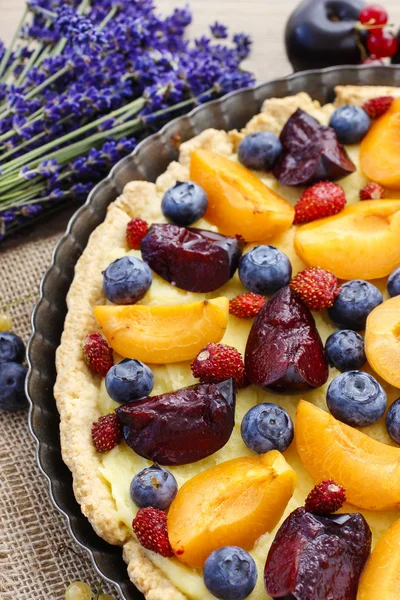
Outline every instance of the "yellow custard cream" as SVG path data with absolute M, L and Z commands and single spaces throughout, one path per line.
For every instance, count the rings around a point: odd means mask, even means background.
M 167 467 L 174 474 L 179 486 L 198 473 L 219 463 L 240 456 L 255 456 L 243 443 L 240 433 L 240 424 L 246 412 L 253 406 L 262 402 L 274 402 L 286 409 L 294 422 L 296 408 L 300 397 L 279 395 L 265 391 L 253 385 L 237 392 L 235 427 L 229 442 L 217 453 L 199 462 L 177 467 Z M 130 485 L 132 477 L 145 467 L 150 466 L 151 462 L 136 455 L 124 442 L 102 457 L 101 474 L 109 483 L 121 521 L 130 527 L 137 510 L 130 497 Z M 178 304 L 220 296 L 231 298 L 246 291 L 240 282 L 237 273 L 229 283 L 211 294 L 194 294 L 175 288 L 154 274 L 152 286 L 140 304 L 155 305 Z M 184 565 L 176 559 L 168 559 L 154 553 L 146 551 L 153 563 L 163 571 L 177 588 L 189 598 L 197 600 L 206 600 L 214 597 L 205 588 L 201 572 Z M 199 382 L 192 377 L 189 363 L 177 363 L 166 365 L 150 365 L 154 373 L 155 383 L 152 396 L 182 388 Z M 298 474 L 298 484 L 282 520 L 297 507 L 302 505 L 314 483 L 302 465 L 293 443 L 284 456 Z M 263 581 L 263 574 L 266 557 L 275 532 L 260 537 L 251 552 L 258 569 L 258 579 L 256 587 L 249 597 L 250 600 L 265 600 L 266 596 Z M 230 315 L 226 332 L 222 342 L 237 348 L 243 355 L 252 320 L 239 319 Z M 293 275 L 305 267 L 296 254 L 293 245 L 294 227 L 269 242 L 286 254 L 292 263 Z M 367 519 L 374 535 L 374 543 L 398 517 L 398 513 L 361 511 Z M 348 205 L 357 201 L 359 190 L 367 181 L 361 173 L 357 172 L 339 182 L 346 194 Z M 322 388 L 303 394 L 303 398 L 326 410 L 326 391 L 330 381 L 340 373 L 331 368 L 329 380 Z M 272 176 L 264 175 L 260 179 L 294 204 L 298 200 L 301 190 L 282 187 Z M 325 313 L 314 313 L 318 330 L 323 341 L 336 330 Z M 372 437 L 387 444 L 392 443 L 383 424 L 379 423 L 362 430 Z M 107 394 L 103 380 L 99 397 L 99 406 L 102 413 L 107 414 L 118 406 Z M 380 380 L 386 391 L 390 402 L 397 398 L 399 391 Z M 109 257 L 109 263 L 126 254 L 126 249 L 117 247 Z M 359 147 L 347 148 L 351 158 L 357 165 Z M 373 281 L 387 298 L 386 281 Z M 196 226 L 216 230 L 205 221 L 200 221 Z M 345 504 L 343 511 L 356 512 L 356 508 Z M 141 257 L 140 252 L 133 251 L 129 253 Z

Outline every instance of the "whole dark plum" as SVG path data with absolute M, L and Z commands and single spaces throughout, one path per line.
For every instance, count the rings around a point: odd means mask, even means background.
M 320 68 L 343 64 L 359 64 L 362 58 L 357 41 L 358 34 L 355 28 L 360 13 L 365 4 L 362 0 L 304 0 L 294 11 L 287 22 L 285 33 L 286 52 L 294 70 L 299 71 L 307 69 Z
M 117 408 L 116 412 L 122 425 L 125 441 L 139 455 L 162 465 L 182 465 L 200 460 L 218 451 L 229 441 L 234 425 L 235 403 L 235 390 L 233 380 L 229 379 L 217 384 L 199 384 L 161 395 L 146 398 Z
M 359 578 L 370 553 L 371 547 L 371 531 L 365 519 L 360 513 L 340 514 L 321 516 L 310 513 L 303 508 L 299 508 L 290 514 L 278 530 L 267 557 L 264 574 L 265 587 L 268 595 L 277 600 L 321 600 L 325 599 L 344 600 L 356 600 Z

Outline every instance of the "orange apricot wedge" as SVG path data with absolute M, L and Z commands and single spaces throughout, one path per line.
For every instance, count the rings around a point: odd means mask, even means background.
M 180 305 L 166 306 L 126 305 L 122 306 L 110 305 L 99 305 L 94 307 L 95 316 L 113 350 L 124 357 L 137 359 L 147 363 L 162 364 L 192 360 L 207 343 L 220 341 L 224 335 L 227 325 L 229 313 L 229 301 L 225 296 L 214 299 Z
M 400 520 L 398 520 L 387 530 L 378 542 L 368 560 L 360 580 L 357 595 L 357 600 L 398 600 L 400 597 Z
M 372 279 L 384 277 L 390 274 L 393 269 L 400 265 L 400 200 L 372 200 L 360 202 L 347 207 L 337 215 L 315 221 L 299 227 L 296 232 L 294 243 L 295 249 L 300 258 L 309 266 L 319 266 L 332 272 L 339 278 L 347 280 L 359 278 L 364 279 Z
M 365 338 L 365 349 L 368 361 L 371 367 L 386 381 L 395 387 L 400 388 L 400 296 L 396 296 L 387 300 L 373 310 L 369 315 L 367 319 Z
M 392 189 L 400 189 L 400 98 L 395 99 L 390 108 L 383 116 L 373 122 L 369 131 L 362 141 L 360 148 L 360 162 L 361 168 L 366 176 L 371 180 L 378 183 L 387 188 Z
M 372 510 L 400 510 L 400 449 L 378 442 L 361 432 L 337 420 L 330 414 L 308 402 L 301 400 L 298 406 L 296 420 L 295 437 L 298 452 L 303 465 L 317 483 L 330 478 L 345 488 L 348 502 L 360 508 Z
M 211 552 L 220 547 L 227 545 L 235 545 L 250 550 L 258 538 L 263 534 L 270 531 L 277 525 L 293 493 L 297 479 L 296 474 L 279 452 L 274 450 L 258 457 L 242 457 L 223 462 L 194 476 L 181 487 L 169 510 L 168 517 L 168 532 L 171 545 L 178 559 L 192 567 L 201 568 Z
M 294 217 L 294 209 L 287 201 L 267 186 L 251 171 L 245 167 L 216 153 L 205 150 L 197 150 L 192 154 L 190 169 L 190 178 L 206 191 L 208 198 L 208 207 L 205 217 L 208 221 L 217 226 L 221 233 L 231 236 L 240 235 L 248 242 L 266 240 L 286 230 L 292 225 Z

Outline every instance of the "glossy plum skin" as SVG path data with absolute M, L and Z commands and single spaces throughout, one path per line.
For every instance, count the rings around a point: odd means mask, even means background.
M 360 12 L 365 5 L 364 0 L 303 0 L 295 9 L 287 22 L 285 34 L 286 53 L 295 71 L 345 64 L 358 64 L 362 61 L 360 49 L 357 45 L 357 36 L 355 28 Z
M 245 354 L 245 368 L 247 377 L 251 383 L 281 393 L 299 393 L 310 389 L 319 387 L 327 381 L 328 375 L 328 367 L 322 342 L 316 327 L 314 319 L 310 311 L 290 287 L 286 286 L 277 292 L 261 309 L 254 322 L 248 338 Z
M 124 437 L 128 445 L 139 455 L 162 465 L 182 465 L 198 461 L 218 451 L 229 441 L 234 425 L 235 401 L 235 390 L 233 380 L 230 379 L 217 384 L 198 384 L 172 392 L 147 398 L 117 408 L 116 412 L 123 426 Z
M 323 180 L 335 181 L 355 171 L 355 166 L 348 156 L 345 149 L 339 142 L 335 132 L 332 128 L 320 125 L 317 120 L 299 108 L 288 120 L 281 133 L 280 139 L 283 149 L 281 156 L 275 164 L 272 172 L 281 184 L 289 186 L 308 185 Z
M 320 516 L 308 512 L 302 507 L 292 512 L 279 529 L 269 551 L 264 572 L 264 580 L 267 593 L 273 598 L 279 600 L 320 600 L 324 599 L 347 600 L 356 600 L 357 589 L 360 576 L 371 550 L 371 531 L 364 517 L 359 513 Z
M 235 238 L 228 237 L 214 232 L 193 228 L 187 228 L 172 224 L 153 224 L 143 239 L 141 245 L 142 258 L 154 272 L 173 285 L 190 292 L 206 293 L 214 291 L 224 285 L 234 274 L 237 268 L 245 243 Z

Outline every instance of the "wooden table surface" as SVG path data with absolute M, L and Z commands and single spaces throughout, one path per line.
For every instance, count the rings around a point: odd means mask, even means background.
M 190 36 L 196 36 L 207 32 L 209 24 L 217 19 L 229 25 L 231 32 L 243 31 L 250 32 L 254 39 L 254 46 L 252 56 L 247 62 L 247 66 L 255 72 L 260 80 L 272 79 L 291 72 L 291 68 L 286 58 L 283 42 L 283 30 L 288 15 L 298 3 L 298 0 L 188 0 L 193 9 L 194 21 L 190 31 Z M 6 42 L 10 40 L 24 6 L 24 0 L 0 0 L 0 38 Z M 391 22 L 400 25 L 400 0 L 384 0 L 383 3 L 389 12 Z M 186 5 L 186 0 L 156 0 L 156 3 L 162 12 L 169 12 L 176 6 L 182 6 Z
M 289 14 L 297 4 L 299 0 L 189 0 L 194 14 L 194 21 L 190 31 L 190 36 L 197 36 L 207 32 L 209 24 L 217 19 L 229 25 L 231 32 L 245 31 L 251 33 L 254 39 L 254 46 L 252 56 L 247 62 L 247 66 L 255 72 L 259 80 L 265 80 L 285 75 L 291 72 L 291 68 L 286 58 L 283 41 L 283 34 L 285 22 Z M 11 38 L 24 6 L 24 0 L 0 0 L 0 39 L 8 42 Z M 390 15 L 390 21 L 400 26 L 400 0 L 382 0 L 382 4 L 386 7 Z M 169 12 L 176 6 L 184 6 L 188 0 L 156 0 L 156 4 L 162 12 Z
M 207 33 L 209 24 L 217 20 L 229 25 L 231 33 L 243 31 L 251 32 L 255 42 L 251 60 L 247 61 L 247 66 L 256 72 L 259 79 L 268 79 L 289 73 L 291 69 L 286 59 L 283 44 L 283 28 L 287 16 L 296 5 L 299 0 L 190 0 L 194 15 L 194 20 L 188 35 L 192 37 Z M 10 41 L 25 4 L 25 0 L 0 0 L 0 39 L 6 42 Z M 167 13 L 177 6 L 185 6 L 187 0 L 156 0 L 156 3 L 162 13 Z M 397 0 L 391 0 L 391 4 L 395 5 Z

